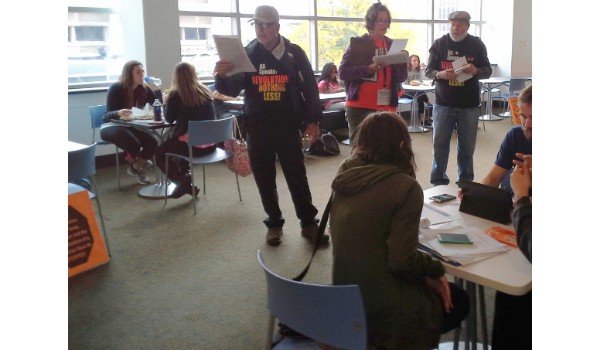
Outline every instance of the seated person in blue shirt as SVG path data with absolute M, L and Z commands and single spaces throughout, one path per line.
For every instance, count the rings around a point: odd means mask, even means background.
M 530 85 L 520 92 L 518 99 L 518 104 L 520 113 L 521 125 L 511 128 L 505 137 L 499 149 L 495 163 L 492 168 L 480 183 L 495 187 L 500 186 L 508 190 L 512 196 L 512 191 L 510 187 L 510 174 L 513 168 L 513 160 L 522 161 L 517 154 L 532 155 L 532 86 Z

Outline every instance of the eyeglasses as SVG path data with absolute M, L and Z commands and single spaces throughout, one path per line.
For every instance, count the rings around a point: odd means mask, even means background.
M 257 22 L 253 22 L 252 25 L 258 28 L 266 29 L 270 28 L 274 25 L 278 23 L 277 22 L 263 23 Z
M 388 19 L 384 20 L 376 20 L 375 23 L 380 24 L 389 24 L 392 22 Z

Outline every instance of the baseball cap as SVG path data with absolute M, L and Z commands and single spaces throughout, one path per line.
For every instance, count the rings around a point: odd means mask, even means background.
M 448 16 L 448 20 L 450 21 L 457 20 L 461 20 L 467 22 L 469 22 L 471 18 L 468 12 L 464 11 L 454 11 Z
M 279 16 L 278 12 L 274 7 L 267 5 L 261 5 L 256 8 L 254 17 L 248 22 L 257 21 L 263 23 L 268 23 L 279 22 Z

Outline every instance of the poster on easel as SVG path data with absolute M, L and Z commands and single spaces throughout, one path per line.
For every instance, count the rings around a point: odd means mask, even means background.
M 109 257 L 104 240 L 100 232 L 90 198 L 87 191 L 81 191 L 69 195 L 68 204 L 68 276 L 71 277 L 82 272 L 92 269 L 109 261 Z

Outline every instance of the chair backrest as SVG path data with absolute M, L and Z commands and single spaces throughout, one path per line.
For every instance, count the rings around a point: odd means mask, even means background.
M 518 96 L 510 96 L 508 99 L 510 109 L 512 117 L 513 123 L 513 125 L 521 125 L 520 115 L 520 111 L 518 105 Z
M 95 175 L 96 171 L 95 160 L 96 144 L 95 143 L 84 148 L 77 150 L 68 152 L 68 182 L 75 181 L 79 180 L 86 177 Z
M 512 78 L 509 82 L 509 94 L 513 94 L 524 89 L 526 84 L 527 79 L 523 78 Z
M 96 130 L 98 127 L 99 129 L 103 122 L 103 118 L 106 113 L 107 107 L 106 109 L 106 105 L 97 105 L 93 106 L 89 106 L 89 111 L 91 120 L 92 136 L 92 142 L 95 142 Z
M 188 145 L 195 146 L 205 144 L 219 143 L 234 138 L 233 132 L 233 128 L 235 116 L 223 119 L 199 121 L 188 121 Z
M 287 326 L 318 342 L 339 348 L 351 350 L 367 350 L 367 334 L 365 314 L 360 290 L 357 285 L 322 285 L 299 282 L 284 278 L 272 272 L 265 264 L 261 251 L 257 251 L 257 258 L 266 275 L 268 299 L 268 308 L 271 314 Z

